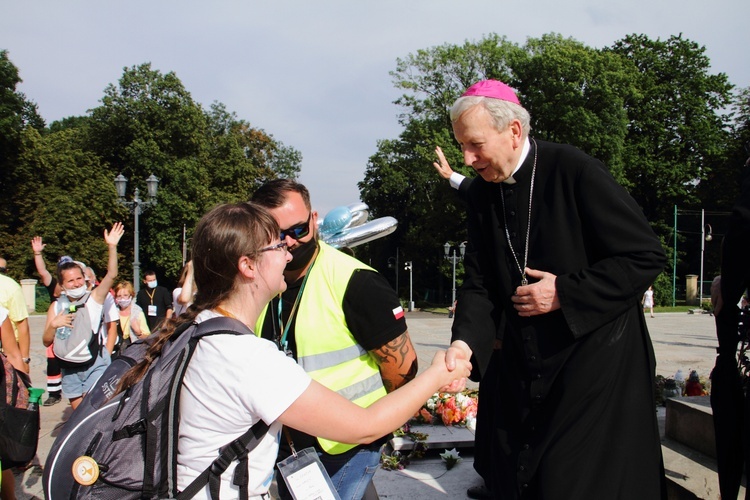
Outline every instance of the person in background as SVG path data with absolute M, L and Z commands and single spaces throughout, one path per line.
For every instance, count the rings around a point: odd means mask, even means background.
M 40 236 L 34 236 L 31 241 L 31 245 L 35 266 L 37 273 L 40 277 L 42 284 L 47 291 L 51 303 L 58 299 L 60 293 L 60 288 L 58 282 L 48 270 L 43 255 L 43 251 L 46 246 Z M 47 369 L 46 369 L 48 398 L 43 402 L 43 406 L 53 406 L 61 401 L 61 383 L 62 377 L 58 361 L 54 353 L 51 345 L 46 348 Z M 69 257 L 64 256 L 61 260 L 66 257 L 70 262 L 73 260 Z
M 319 240 L 317 230 L 317 212 L 312 209 L 309 192 L 306 187 L 292 180 L 278 179 L 264 184 L 253 194 L 253 200 L 269 210 L 281 228 L 281 240 L 288 245 L 292 256 L 284 271 L 286 291 L 274 298 L 261 314 L 256 327 L 262 337 L 275 342 L 279 348 L 295 358 L 311 377 L 330 389 L 335 390 L 360 406 L 368 406 L 414 378 L 417 372 L 417 357 L 409 336 L 403 310 L 393 288 L 380 274 L 365 264 Z M 358 446 L 326 439 L 319 435 L 311 435 L 292 426 L 289 430 L 290 439 L 285 439 L 280 450 L 279 461 L 291 455 L 289 440 L 298 448 L 315 447 L 342 500 L 362 498 L 379 464 L 381 447 L 389 437 L 384 435 L 374 442 Z M 288 497 L 283 481 L 277 481 L 282 498 Z M 198 283 L 199 294 L 202 284 Z
M 115 297 L 115 302 L 119 312 L 119 320 L 117 323 L 118 345 L 116 345 L 114 351 L 119 353 L 134 341 L 144 338 L 150 334 L 150 331 L 143 310 L 133 301 L 134 295 L 134 286 L 128 281 L 122 281 L 117 284 L 114 289 Z
M 741 339 L 737 332 L 747 333 L 748 310 L 740 310 L 741 298 L 747 293 L 750 286 L 750 259 L 746 256 L 750 245 L 750 157 L 748 156 L 741 173 L 740 195 L 732 209 L 727 230 L 722 243 L 721 276 L 712 283 L 712 296 L 718 344 L 716 362 L 711 374 L 712 387 L 710 397 L 714 423 L 721 498 L 737 498 L 743 474 L 750 477 L 750 439 L 747 434 L 750 417 L 750 392 L 744 391 L 741 374 L 738 369 L 738 344 Z M 750 156 L 750 141 L 744 148 Z
M 154 270 L 145 270 L 143 282 L 144 287 L 140 289 L 136 297 L 136 303 L 142 310 L 146 312 L 147 321 L 151 332 L 155 332 L 159 327 L 162 321 L 171 317 L 173 313 L 172 296 L 167 288 L 158 285 L 156 274 Z
M 397 428 L 410 418 L 439 387 L 459 376 L 468 376 L 470 363 L 461 362 L 453 376 L 445 368 L 444 353 L 437 353 L 431 366 L 413 380 L 364 409 L 319 383 L 269 341 L 250 334 L 242 335 L 210 335 L 198 342 L 185 374 L 180 394 L 180 418 L 178 449 L 176 460 L 178 489 L 183 490 L 217 457 L 219 448 L 262 420 L 270 427 L 249 454 L 246 474 L 249 498 L 267 498 L 282 431 L 282 424 L 314 435 L 341 442 L 366 444 Z M 222 316 L 235 319 L 251 329 L 270 300 L 285 291 L 284 268 L 292 259 L 285 242 L 279 239 L 279 226 L 271 215 L 257 204 L 251 202 L 217 206 L 199 221 L 192 239 L 192 251 L 197 292 L 193 306 L 183 315 L 167 321 L 155 338 L 144 360 L 124 376 L 117 391 L 123 391 L 143 376 L 150 362 L 158 356 L 168 337 L 182 324 L 205 321 Z M 219 491 L 221 498 L 239 498 L 239 487 L 232 482 L 238 462 L 234 460 L 222 475 Z M 208 484 L 195 498 L 213 498 Z
M 653 318 L 654 316 L 654 294 L 653 287 L 649 286 L 643 296 L 642 301 L 642 305 L 645 310 L 650 310 L 650 317 Z
M 100 324 L 103 317 L 103 311 L 108 295 L 111 300 L 110 290 L 118 273 L 117 262 L 117 246 L 124 232 L 122 224 L 118 222 L 113 225 L 111 231 L 104 230 L 104 240 L 108 248 L 108 263 L 107 272 L 100 285 L 92 289 L 87 286 L 83 271 L 77 262 L 67 262 L 59 266 L 57 278 L 65 295 L 73 302 L 81 300 L 87 308 L 91 322 L 90 326 L 95 335 L 100 335 L 100 344 L 106 344 L 107 348 L 100 348 L 98 355 L 93 363 L 79 367 L 62 367 L 62 391 L 64 396 L 68 398 L 74 411 L 86 393 L 110 363 L 111 351 L 116 339 L 110 334 L 105 342 L 103 332 L 107 330 Z M 58 328 L 71 327 L 75 316 L 66 310 L 58 310 L 57 303 L 52 303 L 49 307 L 42 340 L 45 346 L 53 345 Z
M 666 498 L 666 486 L 654 397 L 655 359 L 640 303 L 643 292 L 663 270 L 666 260 L 663 249 L 639 206 L 613 178 L 602 163 L 570 146 L 529 138 L 530 116 L 510 87 L 492 79 L 473 84 L 454 104 L 450 111 L 454 135 L 462 150 L 465 163 L 478 172 L 468 191 L 468 244 L 464 258 L 465 276 L 459 295 L 446 362 L 473 359 L 474 378 L 496 369 L 497 390 L 480 404 L 493 405 L 489 485 L 493 498 L 636 498 L 644 500 Z M 503 346 L 498 352 L 491 349 L 500 331 Z M 464 388 L 465 381 L 444 388 L 453 392 Z
M 19 348 L 16 341 L 12 324 L 8 316 L 8 310 L 0 305 L 0 348 L 12 366 L 17 370 L 21 372 L 25 372 L 27 366 L 24 362 Z M 27 465 L 19 463 L 5 462 L 2 465 L 2 472 L 0 488 L 0 498 L 3 500 L 15 500 L 15 479 L 12 468 Z
M 19 283 L 4 274 L 0 274 L 0 305 L 8 310 L 8 315 L 12 324 L 15 336 L 25 367 L 22 371 L 29 374 L 30 352 L 30 335 L 28 317 L 28 311 L 21 287 Z M 3 267 L 6 267 L 5 259 L 2 260 Z

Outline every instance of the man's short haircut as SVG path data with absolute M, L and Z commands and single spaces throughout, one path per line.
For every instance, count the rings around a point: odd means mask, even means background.
M 156 272 L 155 271 L 151 269 L 148 269 L 144 271 L 143 275 L 144 279 L 148 276 L 152 276 L 150 275 L 156 276 Z
M 530 120 L 530 115 L 526 109 L 520 105 L 503 100 L 479 96 L 469 96 L 458 98 L 450 109 L 450 118 L 452 123 L 456 122 L 461 115 L 471 108 L 477 105 L 482 105 L 488 112 L 492 118 L 496 129 L 501 132 L 506 129 L 512 120 L 517 119 L 521 122 L 524 137 L 526 137 L 531 129 Z
M 291 179 L 274 179 L 262 185 L 253 195 L 250 200 L 268 209 L 272 209 L 277 208 L 283 205 L 286 199 L 286 193 L 291 192 L 299 193 L 303 200 L 307 209 L 311 211 L 311 205 L 309 191 L 305 186 Z

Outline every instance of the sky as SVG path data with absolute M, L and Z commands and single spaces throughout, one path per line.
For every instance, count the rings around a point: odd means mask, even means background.
M 629 34 L 644 34 L 655 40 L 679 34 L 705 47 L 714 73 L 723 72 L 736 87 L 750 87 L 750 3 L 746 0 L 716 0 L 708 3 L 691 0 L 539 0 L 535 2 L 432 0 L 255 0 L 132 0 L 125 2 L 82 0 L 0 1 L 0 50 L 6 49 L 24 81 L 16 88 L 38 105 L 38 111 L 47 123 L 69 116 L 80 116 L 99 105 L 106 85 L 117 83 L 124 69 L 148 62 L 162 73 L 173 71 L 204 110 L 218 100 L 239 117 L 303 154 L 300 181 L 309 188 L 314 208 L 323 216 L 332 208 L 359 202 L 357 183 L 363 180 L 368 159 L 377 151 L 377 140 L 397 139 L 402 129 L 397 120 L 400 109 L 392 102 L 400 96 L 389 73 L 395 69 L 397 59 L 443 44 L 461 45 L 495 32 L 518 44 L 552 31 L 597 48 L 611 45 Z

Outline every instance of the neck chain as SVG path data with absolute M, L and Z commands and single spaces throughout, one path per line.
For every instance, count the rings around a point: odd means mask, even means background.
M 506 239 L 517 266 L 521 275 L 521 285 L 524 286 L 528 284 L 528 281 L 525 270 L 528 262 L 529 242 L 531 221 L 532 205 L 537 158 L 538 147 L 534 139 L 530 139 L 534 142 L 534 160 L 531 179 L 529 199 L 529 205 L 525 246 L 523 268 L 519 261 L 514 248 L 512 244 L 508 228 L 507 221 L 504 197 L 504 191 L 502 187 L 500 191 Z

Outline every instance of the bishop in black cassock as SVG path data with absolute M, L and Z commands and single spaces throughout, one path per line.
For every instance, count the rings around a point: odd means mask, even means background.
M 465 281 L 459 293 L 449 357 L 471 355 L 477 377 L 487 372 L 490 361 L 496 389 L 493 399 L 480 401 L 480 408 L 492 405 L 491 473 L 489 486 L 495 498 L 594 499 L 647 499 L 667 498 L 654 396 L 655 357 L 640 303 L 641 295 L 665 266 L 665 255 L 657 238 L 636 202 L 617 184 L 602 163 L 572 147 L 528 138 L 528 115 L 511 89 L 500 82 L 486 81 L 471 87 L 464 96 L 474 98 L 451 109 L 454 132 L 463 150 L 465 161 L 479 173 L 469 189 L 469 238 L 465 261 Z M 499 105 L 526 115 L 526 120 L 513 118 L 503 127 L 489 110 Z M 502 351 L 490 360 L 496 332 L 503 338 Z

